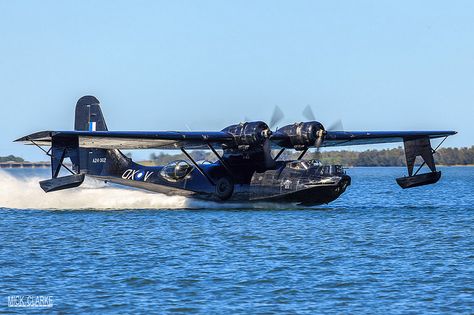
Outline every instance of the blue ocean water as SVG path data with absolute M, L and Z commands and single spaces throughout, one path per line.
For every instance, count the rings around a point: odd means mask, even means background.
M 16 170 L 0 173 L 0 311 L 24 313 L 25 309 L 7 308 L 7 297 L 13 295 L 53 295 L 53 308 L 36 310 L 40 313 L 83 313 L 270 314 L 274 313 L 307 314 L 329 313 L 356 314 L 472 314 L 474 310 L 474 167 L 447 167 L 442 169 L 443 176 L 439 184 L 402 191 L 393 179 L 405 173 L 404 168 L 353 168 L 348 170 L 354 181 L 344 195 L 331 205 L 310 208 L 276 205 L 219 205 L 114 188 L 90 185 L 78 190 L 54 193 L 47 197 L 41 192 L 32 176 L 47 176 L 46 171 Z

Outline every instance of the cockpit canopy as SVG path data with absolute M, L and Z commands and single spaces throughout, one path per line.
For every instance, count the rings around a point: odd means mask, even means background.
M 306 170 L 312 167 L 317 167 L 322 166 L 321 162 L 318 160 L 297 160 L 288 163 L 287 166 L 288 167 L 292 169 L 299 170 Z
M 183 160 L 178 160 L 176 161 L 170 162 L 170 163 L 163 167 L 161 171 L 160 170 L 160 175 L 167 180 L 175 182 L 184 178 L 192 171 L 194 167 L 192 166 L 187 162 Z
M 294 170 L 303 170 L 303 171 L 307 170 L 312 169 L 316 170 L 316 173 L 322 176 L 339 176 L 345 174 L 344 168 L 340 165 L 324 165 L 318 160 L 297 160 L 295 161 L 288 162 L 287 167 Z
M 212 165 L 214 162 L 207 160 L 199 160 L 195 162 L 198 164 L 201 165 Z

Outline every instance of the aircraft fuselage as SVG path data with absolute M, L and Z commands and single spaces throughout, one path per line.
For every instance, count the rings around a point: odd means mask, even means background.
M 218 161 L 213 163 L 207 162 L 199 164 L 199 168 L 180 159 L 165 166 L 145 166 L 135 163 L 129 164 L 127 168 L 122 169 L 115 167 L 107 171 L 107 175 L 88 175 L 96 178 L 119 184 L 148 190 L 169 195 L 179 195 L 208 200 L 225 201 L 267 201 L 301 203 L 307 205 L 314 205 L 328 203 L 338 198 L 352 181 L 340 165 L 322 165 L 318 162 L 313 160 L 278 161 L 273 169 L 258 172 L 253 170 L 251 176 L 232 174 Z

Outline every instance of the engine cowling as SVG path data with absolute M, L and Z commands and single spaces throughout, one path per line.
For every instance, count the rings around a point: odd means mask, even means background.
M 254 122 L 246 122 L 226 127 L 221 131 L 231 133 L 234 137 L 236 146 L 248 146 L 263 145 L 266 139 L 270 136 L 271 132 L 267 124 L 261 121 Z
M 303 149 L 312 146 L 316 146 L 321 143 L 324 139 L 325 131 L 324 127 L 321 123 L 314 121 L 308 122 L 300 122 L 285 126 L 281 128 L 272 136 L 272 140 L 273 140 L 283 147 L 298 149 Z

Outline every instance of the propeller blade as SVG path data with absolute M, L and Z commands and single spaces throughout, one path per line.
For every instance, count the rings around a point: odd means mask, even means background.
M 318 152 L 322 143 L 322 137 L 318 137 L 315 143 L 315 146 L 317 149 Z
M 343 131 L 344 129 L 343 124 L 341 118 L 330 125 L 327 129 L 329 131 Z
M 310 121 L 315 121 L 316 119 L 312 109 L 310 105 L 307 105 L 303 111 L 302 113 L 305 118 Z
M 277 125 L 284 117 L 284 113 L 282 111 L 279 107 L 280 106 L 275 106 L 274 110 L 272 114 L 269 126 L 270 128 L 271 129 Z
M 318 136 L 315 142 L 316 152 L 318 155 L 320 152 L 320 148 L 324 139 L 326 132 L 323 130 L 319 130 L 317 136 Z
M 267 138 L 264 143 L 263 146 L 264 159 L 264 163 L 266 168 L 272 168 L 274 167 L 276 163 L 272 156 L 271 155 L 271 144 L 269 139 Z

